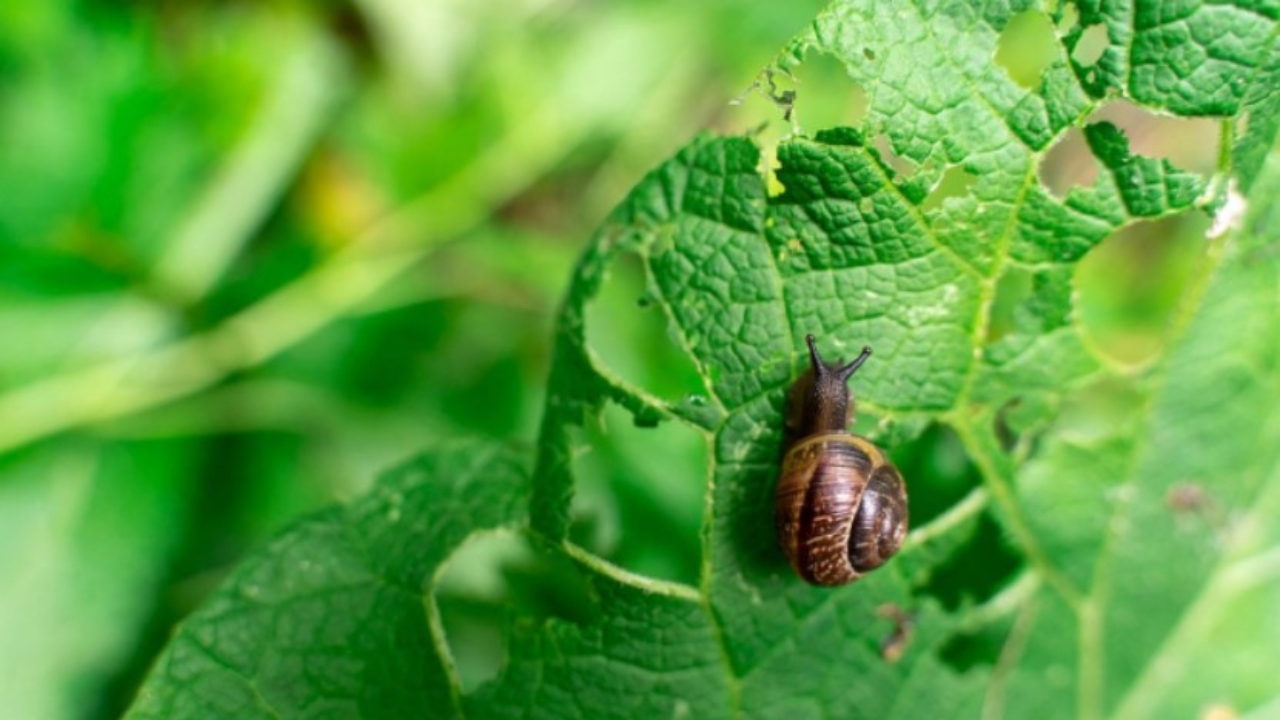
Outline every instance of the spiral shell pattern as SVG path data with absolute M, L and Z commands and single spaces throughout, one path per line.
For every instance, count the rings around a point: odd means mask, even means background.
M 794 570 L 805 580 L 816 585 L 831 586 L 846 584 L 884 563 L 902 544 L 908 525 L 908 508 L 905 484 L 899 472 L 870 441 L 857 435 L 831 433 L 804 438 L 786 453 L 776 493 L 775 522 L 778 536 Z

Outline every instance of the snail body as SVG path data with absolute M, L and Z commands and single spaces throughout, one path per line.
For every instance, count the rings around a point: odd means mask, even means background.
M 872 442 L 845 430 L 854 416 L 855 402 L 846 382 L 871 354 L 869 347 L 847 365 L 822 361 L 812 335 L 806 336 L 812 367 L 793 385 L 788 396 L 783 460 L 775 498 L 775 523 L 780 543 L 792 566 L 803 580 L 819 586 L 837 586 L 852 582 L 889 559 L 903 543 L 908 527 L 907 494 L 901 474 Z

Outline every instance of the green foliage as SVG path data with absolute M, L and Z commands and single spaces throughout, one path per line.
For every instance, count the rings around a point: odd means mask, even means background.
M 163 718 L 205 716 L 263 718 L 306 714 L 397 717 L 421 714 L 424 708 L 446 708 L 456 702 L 456 690 L 439 637 L 439 617 L 423 604 L 424 578 L 434 578 L 447 558 L 470 534 L 514 524 L 525 511 L 527 488 L 518 458 L 478 443 L 463 443 L 428 453 L 388 476 L 359 502 L 315 516 L 271 543 L 263 554 L 242 565 L 170 646 L 156 671 L 175 680 L 145 687 L 131 716 Z M 241 678 L 234 689 L 224 682 L 228 675 Z M 450 478 L 445 488 L 432 482 L 434 478 Z
M 245 555 L 299 516 L 364 493 L 380 471 L 429 438 L 532 436 L 544 394 L 547 340 L 564 281 L 584 238 L 639 174 L 706 119 L 707 87 L 735 87 L 794 31 L 796 5 L 751 8 L 718 1 L 674 12 L 645 0 L 598 4 L 574 13 L 550 13 L 539 0 L 402 2 L 130 3 L 14 0 L 0 9 L 0 383 L 0 638 L 0 707 L 23 720 L 107 720 L 123 713 L 177 621 L 191 613 Z M 722 27 L 712 42 L 687 42 L 704 27 Z
M 1144 718 L 1194 714 L 1217 702 L 1243 712 L 1275 703 L 1280 557 L 1280 348 L 1277 332 L 1280 164 L 1271 152 L 1280 128 L 1280 14 L 1271 4 L 1065 3 L 1048 14 L 1061 39 L 1035 85 L 1016 82 L 994 59 L 1006 24 L 1032 6 L 836 1 L 784 53 L 768 75 L 770 85 L 822 55 L 838 59 L 866 102 L 859 126 L 788 137 L 769 155 L 752 138 L 701 136 L 649 174 L 603 224 L 575 269 L 556 328 L 537 447 L 511 450 L 492 441 L 444 442 L 380 480 L 361 498 L 298 524 L 246 561 L 176 630 L 126 717 L 811 718 L 1025 717 Z M 812 332 L 832 355 L 872 344 L 876 354 L 856 379 L 862 430 L 883 444 L 907 472 L 915 521 L 905 549 L 887 566 L 838 591 L 807 587 L 789 572 L 773 537 L 771 510 L 785 389 L 803 368 L 802 337 Z M 610 561 L 626 554 L 586 532 L 585 427 L 612 406 L 622 407 L 639 427 L 676 427 L 705 447 L 705 477 L 687 476 L 673 452 L 666 474 L 704 488 L 696 576 L 649 574 Z M 1141 221 L 1199 213 L 1234 213 L 1241 199 L 1248 210 L 1205 251 L 1181 296 L 1162 355 L 1136 367 L 1115 362 L 1079 322 L 1076 268 L 1106 238 Z M 476 536 L 519 536 L 531 551 L 526 577 L 507 567 L 501 666 L 472 681 L 445 613 L 451 577 Z M 229 367 L 250 366 L 289 347 L 253 310 L 264 292 L 251 279 L 203 308 L 231 322 L 150 361 L 176 395 L 114 395 L 87 409 L 84 421 L 150 406 L 213 383 L 218 373 L 190 362 L 211 345 Z M 694 383 L 642 377 L 595 346 L 612 328 L 590 319 L 607 286 L 638 263 L 645 287 L 632 314 L 655 316 Z M 1224 149 L 1208 177 L 1134 152 L 1119 127 L 1091 116 L 1120 97 L 1159 114 L 1218 117 Z M 370 235 L 360 271 L 340 263 L 279 300 L 294 310 L 355 300 L 326 292 L 397 271 L 396 250 L 422 254 L 399 230 Z M 1052 147 L 1077 127 L 1100 169 L 1095 181 L 1058 198 L 1040 180 Z M 166 291 L 198 297 L 211 288 L 219 265 L 171 261 Z M 230 225 L 243 240 L 282 176 L 268 176 Z M 76 422 L 28 403 L 39 422 L 0 438 L 12 445 Z M 155 468 L 190 462 L 189 446 L 151 448 Z M 1077 51 L 1092 26 L 1105 29 L 1105 47 L 1084 66 Z M 495 188 L 463 180 L 434 205 Z M 631 550 L 668 528 L 627 526 Z M 375 378 L 360 377 L 353 395 L 389 393 Z M 299 73 L 317 109 L 333 97 Z M 264 137 L 277 169 L 295 155 Z M 34 452 L 14 474 L 38 475 L 42 456 Z M 895 640 L 894 612 L 908 614 L 911 631 Z M 171 535 L 139 533 L 137 544 L 173 544 Z M 298 58 L 330 57 L 304 37 Z M 412 332 L 389 319 L 375 340 Z M 525 156 L 537 160 L 556 143 L 543 137 Z M 84 544 L 128 524 L 115 516 Z M 273 259 L 289 269 L 307 262 L 288 253 Z M 215 192 L 202 218 L 222 218 Z M 201 249 L 199 223 L 181 248 Z M 91 374 L 69 392 L 103 380 Z

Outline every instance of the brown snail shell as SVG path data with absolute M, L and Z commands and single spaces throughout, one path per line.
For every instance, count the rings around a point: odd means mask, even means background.
M 775 525 L 781 545 L 793 568 L 804 580 L 815 585 L 836 586 L 851 582 L 887 561 L 901 546 L 908 528 L 908 508 L 905 484 L 900 474 L 879 449 L 867 439 L 845 431 L 854 414 L 854 401 L 846 382 L 872 353 L 868 347 L 848 365 L 822 361 L 812 335 L 806 336 L 812 367 L 793 386 L 789 394 L 783 462 L 775 499 Z

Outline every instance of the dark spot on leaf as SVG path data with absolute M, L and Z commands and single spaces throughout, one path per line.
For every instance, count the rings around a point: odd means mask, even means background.
M 1179 528 L 1184 531 L 1198 531 L 1207 528 L 1217 535 L 1227 530 L 1227 517 L 1221 505 L 1202 484 L 1192 481 L 1187 481 L 1175 485 L 1169 488 L 1165 496 L 1165 504 L 1174 513 Z
M 1002 449 L 1006 452 L 1011 452 L 1018 443 L 1019 435 L 1014 431 L 1009 422 L 1008 417 L 1009 412 L 1020 402 L 1020 398 L 1013 398 L 1003 404 L 996 414 L 993 420 L 993 431 Z
M 1199 512 L 1210 506 L 1211 502 L 1205 489 L 1202 485 L 1192 482 L 1186 482 L 1173 486 L 1167 491 L 1165 499 L 1167 507 L 1178 513 Z
M 888 663 L 897 663 L 905 653 L 910 643 L 914 630 L 915 614 L 906 612 L 895 604 L 887 603 L 877 607 L 877 616 L 893 621 L 892 631 L 881 641 L 880 649 L 881 657 Z
M 863 47 L 863 53 L 864 57 L 869 61 L 874 61 L 876 58 L 876 54 L 872 48 L 868 47 Z
M 1022 461 L 1035 456 L 1045 424 L 1055 417 L 1058 405 L 1056 397 L 1043 393 L 1032 393 L 1009 399 L 998 409 L 992 420 L 992 430 L 1003 450 L 1008 453 L 1017 451 Z

